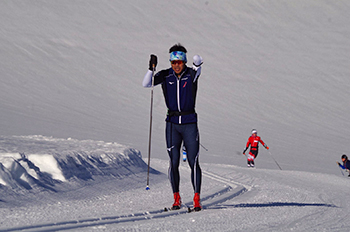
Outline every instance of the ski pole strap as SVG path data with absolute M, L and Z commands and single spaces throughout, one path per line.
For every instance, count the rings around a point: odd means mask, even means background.
M 169 109 L 167 115 L 171 117 L 174 116 L 181 116 L 193 114 L 197 113 L 194 111 L 196 110 L 188 111 L 181 111 L 183 112 L 175 111 L 171 111 Z

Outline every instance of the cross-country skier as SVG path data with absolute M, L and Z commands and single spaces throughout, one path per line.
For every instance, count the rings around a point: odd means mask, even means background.
M 201 73 L 202 57 L 198 55 L 193 56 L 193 64 L 192 68 L 186 66 L 187 60 L 186 56 L 187 50 L 180 44 L 176 44 L 169 49 L 171 68 L 165 69 L 160 71 L 154 75 L 154 85 L 161 84 L 166 105 L 168 109 L 166 120 L 166 142 L 168 154 L 170 159 L 169 172 L 169 178 L 171 183 L 174 196 L 174 202 L 171 209 L 180 209 L 181 205 L 181 198 L 179 192 L 179 184 L 180 180 L 179 169 L 181 146 L 183 141 L 186 146 L 187 158 L 191 171 L 191 179 L 194 192 L 194 197 L 193 202 L 195 211 L 201 210 L 200 198 L 201 182 L 202 175 L 199 163 L 199 133 L 197 123 L 197 114 L 195 110 L 196 96 L 198 85 L 198 79 Z M 157 56 L 153 55 L 150 56 L 149 69 L 144 78 L 143 83 L 143 87 L 152 87 L 152 81 L 153 67 L 155 68 L 157 64 Z
M 187 157 L 187 153 L 186 148 L 184 143 L 182 148 L 183 154 L 183 161 L 186 162 Z
M 341 157 L 343 164 L 342 166 L 338 161 L 337 164 L 343 169 L 344 169 L 348 172 L 349 172 L 348 178 L 349 176 L 350 178 L 350 161 L 349 161 L 347 156 L 346 156 L 344 153 Z
M 259 142 L 267 149 L 269 149 L 269 147 L 263 142 L 259 136 L 257 136 L 257 130 L 255 129 L 254 128 L 251 132 L 252 135 L 248 138 L 248 142 L 247 142 L 245 150 L 243 152 L 244 156 L 245 154 L 250 145 L 250 151 L 248 155 L 246 155 L 247 159 L 248 167 L 254 167 L 254 160 L 257 158 L 258 154 Z

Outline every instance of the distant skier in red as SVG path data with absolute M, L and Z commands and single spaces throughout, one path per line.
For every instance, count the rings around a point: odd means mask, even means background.
M 248 167 L 254 167 L 254 160 L 257 156 L 258 154 L 259 142 L 267 149 L 269 149 L 269 147 L 263 142 L 259 136 L 257 136 L 257 130 L 255 129 L 253 129 L 251 133 L 253 134 L 248 138 L 248 141 L 245 149 L 243 152 L 244 156 L 245 154 L 250 145 L 250 151 L 248 155 L 246 155 L 247 159 Z

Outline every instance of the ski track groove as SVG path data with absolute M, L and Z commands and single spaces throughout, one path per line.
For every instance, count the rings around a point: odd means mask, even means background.
M 160 218 L 164 218 L 172 216 L 180 215 L 188 213 L 188 207 L 192 207 L 192 202 L 183 203 L 183 207 L 179 210 L 173 211 L 164 211 L 163 209 L 129 214 L 128 215 L 112 216 L 107 217 L 76 220 L 67 221 L 43 224 L 24 226 L 4 229 L 0 229 L 0 232 L 5 231 L 24 231 L 29 232 L 36 231 L 34 232 L 47 231 L 60 231 L 67 230 L 112 224 L 132 222 L 144 220 L 148 220 Z M 210 207 L 217 205 L 235 197 L 244 193 L 251 190 L 252 186 L 247 185 L 233 181 L 231 180 L 215 174 L 211 172 L 206 171 L 202 174 L 211 179 L 225 184 L 228 186 L 212 194 L 205 196 L 201 199 L 203 209 L 210 209 Z

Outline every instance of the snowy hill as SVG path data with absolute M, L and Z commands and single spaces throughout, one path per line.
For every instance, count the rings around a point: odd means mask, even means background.
M 38 231 L 39 227 L 29 229 L 28 225 L 68 223 L 74 220 L 94 221 L 95 225 L 87 230 L 172 230 L 174 222 L 181 224 L 175 230 L 208 231 L 255 231 L 348 231 L 348 181 L 335 164 L 343 153 L 348 153 L 348 140 L 350 105 L 350 56 L 349 1 L 335 1 L 317 0 L 185 1 L 168 2 L 132 0 L 127 2 L 103 0 L 71 1 L 28 1 L 0 1 L 0 208 L 0 229 L 26 227 L 27 230 Z M 153 119 L 152 166 L 156 171 L 152 172 L 151 191 L 145 192 L 145 164 L 140 158 L 147 158 L 150 100 L 150 91 L 140 85 L 148 66 L 149 55 L 154 52 L 159 58 L 158 70 L 169 67 L 167 50 L 179 41 L 188 49 L 189 62 L 194 54 L 200 54 L 204 59 L 197 100 L 201 142 L 209 151 L 201 150 L 200 158 L 205 174 L 203 194 L 208 197 L 205 213 L 166 217 L 150 214 L 160 220 L 145 220 L 144 213 L 169 205 L 170 189 L 165 175 L 158 175 L 157 170 L 166 174 L 167 160 L 164 137 L 164 121 L 166 109 L 160 87 L 155 88 Z M 256 162 L 257 170 L 247 169 L 242 151 L 252 128 L 256 128 L 283 170 L 279 170 L 269 153 L 262 149 Z M 187 164 L 183 163 L 182 189 L 186 203 L 191 201 L 190 183 L 187 177 Z M 98 220 L 103 217 L 124 218 L 124 223 Z M 219 193 L 225 193 L 226 201 L 209 204 L 210 199 L 218 199 Z M 77 224 L 72 230 L 86 230 L 85 225 Z
M 31 192 L 51 191 L 56 192 L 63 187 L 66 192 L 65 182 L 77 185 L 69 187 L 74 189 L 81 185 L 85 185 L 86 181 L 93 180 L 123 179 L 147 170 L 147 166 L 137 150 L 114 143 L 107 143 L 95 141 L 79 141 L 72 139 L 57 139 L 40 136 L 19 136 L 15 137 L 4 137 L 0 138 L 0 143 L 8 152 L 4 153 L 0 153 L 0 183 L 6 191 L 11 190 L 16 191 L 31 190 Z M 19 150 L 25 151 L 25 153 L 13 153 Z M 152 173 L 158 173 L 155 170 L 151 170 Z

